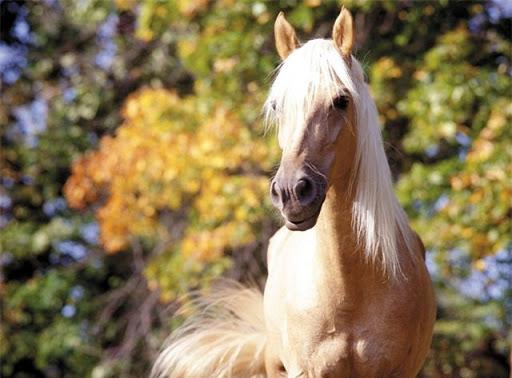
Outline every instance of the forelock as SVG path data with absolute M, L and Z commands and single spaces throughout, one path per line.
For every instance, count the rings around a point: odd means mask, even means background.
M 302 123 L 307 115 L 318 105 L 329 106 L 334 98 L 342 94 L 348 95 L 355 101 L 358 96 L 357 83 L 354 82 L 353 75 L 355 80 L 362 79 L 360 66 L 354 58 L 352 68 L 347 64 L 331 40 L 316 39 L 308 42 L 291 53 L 287 59 L 277 68 L 275 80 L 272 85 L 264 108 L 267 125 L 273 125 L 290 127 Z

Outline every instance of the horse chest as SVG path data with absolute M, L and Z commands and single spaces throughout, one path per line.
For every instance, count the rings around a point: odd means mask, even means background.
M 391 356 L 401 354 L 400 345 L 404 344 L 399 317 L 394 317 L 393 310 L 394 304 L 380 299 L 365 301 L 364 306 L 357 300 L 369 296 L 362 289 L 352 288 L 349 293 L 333 267 L 319 265 L 313 244 L 314 238 L 306 232 L 300 234 L 293 238 L 282 238 L 279 244 L 274 242 L 272 248 L 281 247 L 275 256 L 269 256 L 269 276 L 265 292 L 265 313 L 270 338 L 275 350 L 288 372 L 288 377 L 308 377 L 375 376 L 380 372 L 393 369 L 387 363 Z
M 279 309 L 278 319 L 274 326 L 275 343 L 278 347 L 279 357 L 286 368 L 288 377 L 321 378 L 326 377 L 371 377 L 388 376 L 379 374 L 387 371 L 391 372 L 393 368 L 391 361 L 396 360 L 396 356 L 401 354 L 400 347 L 403 343 L 397 336 L 397 327 L 393 324 L 379 324 L 365 314 L 358 313 L 344 303 L 334 306 L 320 300 L 316 306 L 310 306 L 310 299 L 300 302 L 274 307 L 274 311 Z M 320 294 L 317 298 L 323 298 Z

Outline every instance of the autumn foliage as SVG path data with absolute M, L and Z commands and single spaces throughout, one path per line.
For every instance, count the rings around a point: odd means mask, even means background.
M 252 231 L 268 217 L 268 176 L 273 158 L 270 145 L 263 137 L 263 130 L 244 125 L 236 115 L 220 102 L 211 109 L 202 109 L 194 97 L 182 98 L 170 90 L 145 88 L 131 95 L 122 109 L 123 122 L 114 136 L 106 136 L 101 140 L 98 150 L 87 153 L 73 164 L 72 173 L 64 188 L 67 200 L 72 208 L 81 209 L 94 204 L 99 225 L 101 242 L 107 252 L 114 253 L 129 247 L 134 238 L 172 241 L 173 252 L 186 258 L 212 262 L 223 256 L 224 251 L 255 242 L 257 235 Z M 172 224 L 165 222 L 165 218 L 173 220 Z

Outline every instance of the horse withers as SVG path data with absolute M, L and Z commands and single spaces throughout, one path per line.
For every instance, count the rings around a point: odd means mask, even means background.
M 353 20 L 350 12 L 343 8 L 333 27 L 332 40 L 316 39 L 300 45 L 293 28 L 281 12 L 275 23 L 276 46 L 282 62 L 265 105 L 266 120 L 277 127 L 282 156 L 280 166 L 270 186 L 271 200 L 284 217 L 285 225 L 271 239 L 268 251 L 268 278 L 264 292 L 234 284 L 226 286 L 199 301 L 204 311 L 188 320 L 183 327 L 172 335 L 155 364 L 151 376 L 188 378 L 219 377 L 414 377 L 421 369 L 430 347 L 436 308 L 430 277 L 426 269 L 422 242 L 409 226 L 406 215 L 394 195 L 390 170 L 384 151 L 376 107 L 365 82 L 362 67 L 352 55 L 354 36 Z

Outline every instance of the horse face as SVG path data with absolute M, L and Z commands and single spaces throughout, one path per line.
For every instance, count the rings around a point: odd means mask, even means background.
M 279 143 L 283 151 L 280 167 L 271 184 L 270 194 L 273 203 L 282 213 L 287 227 L 291 230 L 307 230 L 315 225 L 326 195 L 333 167 L 340 168 L 336 153 L 343 149 L 347 150 L 350 157 L 352 148 L 351 137 L 340 137 L 341 131 L 352 129 L 344 126 L 351 123 L 353 113 L 348 88 L 344 88 L 341 83 L 337 78 L 349 79 L 351 75 L 351 52 L 354 39 L 352 15 L 343 8 L 333 27 L 332 40 L 313 40 L 298 48 L 299 42 L 293 27 L 288 23 L 282 13 L 277 17 L 274 30 L 277 51 L 284 61 L 274 82 L 266 105 L 268 114 L 279 124 Z M 349 166 L 350 162 L 340 163 Z M 344 138 L 344 143 L 337 142 Z
M 272 181 L 270 193 L 273 204 L 280 210 L 285 220 L 285 225 L 291 230 L 305 231 L 315 225 L 327 192 L 330 176 L 336 157 L 336 152 L 339 148 L 338 140 L 342 129 L 349 123 L 350 99 L 344 95 L 339 95 L 333 99 L 317 98 L 301 125 L 296 125 L 292 127 L 281 126 L 279 138 L 283 152 L 281 162 L 276 175 Z

